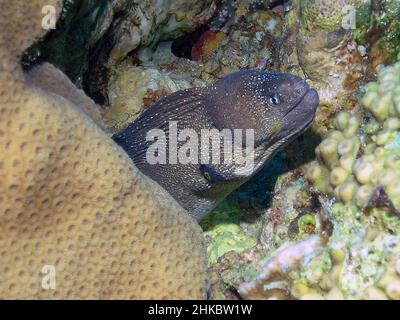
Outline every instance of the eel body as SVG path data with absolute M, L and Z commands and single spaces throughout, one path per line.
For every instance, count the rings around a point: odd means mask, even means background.
M 314 120 L 319 100 L 317 92 L 309 87 L 303 79 L 290 74 L 270 73 L 259 70 L 248 70 L 234 73 L 219 80 L 210 86 L 179 91 L 161 99 L 152 105 L 124 130 L 114 135 L 113 139 L 127 152 L 139 170 L 157 182 L 191 215 L 200 220 L 230 193 L 248 180 L 264 166 L 281 148 L 308 129 Z

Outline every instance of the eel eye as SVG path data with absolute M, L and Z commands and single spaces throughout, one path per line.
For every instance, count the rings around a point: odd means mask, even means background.
M 278 105 L 280 102 L 279 96 L 276 94 L 273 95 L 269 97 L 269 102 L 274 105 Z

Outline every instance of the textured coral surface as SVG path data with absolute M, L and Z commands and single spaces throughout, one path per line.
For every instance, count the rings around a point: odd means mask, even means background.
M 95 105 L 64 79 L 64 85 L 54 85 L 62 76 L 48 65 L 41 70 L 49 81 L 37 81 L 40 69 L 36 69 L 31 76 L 24 74 L 19 62 L 21 54 L 34 40 L 45 32 L 41 27 L 41 8 L 45 4 L 59 5 L 54 1 L 12 1 L 0 0 L 0 263 L 0 298 L 121 298 L 125 299 L 144 298 L 206 298 L 206 261 L 200 229 L 155 183 L 144 178 L 132 164 L 128 157 L 114 144 L 89 116 L 96 118 Z M 47 281 L 55 270 L 55 288 Z
M 306 176 L 319 190 L 335 195 L 337 199 L 345 203 L 353 202 L 361 209 L 365 208 L 375 189 L 379 186 L 383 187 L 396 208 L 400 210 L 399 161 L 400 150 L 399 145 L 400 113 L 400 100 L 399 96 L 400 88 L 400 62 L 393 66 L 384 68 L 379 72 L 378 82 L 368 83 L 367 92 L 362 101 L 365 111 L 358 114 L 351 114 L 347 112 L 339 112 L 335 118 L 335 130 L 331 130 L 328 135 L 316 149 L 318 160 L 309 164 Z M 367 111 L 371 114 L 363 114 Z

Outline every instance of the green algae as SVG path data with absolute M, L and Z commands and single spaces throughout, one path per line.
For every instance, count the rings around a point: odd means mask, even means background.
M 209 265 L 211 266 L 216 263 L 219 258 L 228 252 L 233 251 L 239 253 L 244 251 L 252 247 L 257 243 L 256 239 L 245 234 L 240 226 L 240 213 L 236 210 L 231 208 L 227 205 L 222 205 L 201 221 L 201 225 L 204 231 L 205 237 L 210 239 L 210 240 L 207 250 L 209 258 Z
M 256 176 L 236 190 L 214 210 L 200 222 L 205 234 L 210 240 L 208 247 L 209 261 L 209 265 L 215 264 L 219 258 L 228 252 L 233 251 L 239 253 L 254 247 L 257 243 L 260 234 L 262 215 L 259 213 L 269 207 L 272 198 L 275 185 L 281 183 L 282 174 L 288 170 L 285 152 L 280 152 L 277 156 L 266 165 Z
M 354 33 L 357 42 L 367 44 L 375 40 L 375 45 L 381 45 L 389 50 L 390 58 L 388 62 L 390 64 L 400 60 L 400 2 L 397 0 L 381 0 L 374 10 L 371 6 L 362 6 L 357 9 L 356 18 L 356 29 Z M 377 34 L 379 39 L 375 39 Z

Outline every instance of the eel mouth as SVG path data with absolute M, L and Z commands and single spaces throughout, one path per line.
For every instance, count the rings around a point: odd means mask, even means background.
M 289 141 L 302 134 L 311 126 L 315 119 L 317 108 L 319 104 L 319 100 L 318 93 L 315 89 L 308 88 L 303 95 L 295 105 L 291 108 L 286 113 L 283 117 L 280 127 L 277 131 L 271 138 L 267 146 L 268 147 L 279 141 Z
M 315 119 L 316 115 L 316 111 L 319 104 L 319 98 L 318 94 L 316 90 L 312 88 L 308 88 L 307 90 L 297 103 L 289 110 L 283 118 L 280 130 L 277 133 L 274 140 L 286 139 L 303 133 L 311 126 Z
M 257 148 L 260 147 L 265 150 L 268 150 L 271 146 L 280 141 L 288 141 L 303 133 L 311 126 L 315 119 L 316 115 L 316 111 L 319 104 L 319 97 L 317 91 L 314 89 L 309 87 L 305 81 L 301 83 L 300 91 L 302 89 L 302 93 L 297 102 L 290 107 L 281 118 L 278 129 L 264 141 L 258 145 L 254 146 Z
M 258 162 L 257 169 L 253 172 L 257 172 L 268 159 L 272 158 L 281 148 L 289 143 L 298 136 L 302 134 L 311 126 L 315 119 L 316 115 L 316 111 L 319 104 L 319 97 L 316 90 L 308 87 L 303 96 L 299 100 L 286 114 L 283 118 L 280 128 L 266 143 L 262 145 L 262 149 L 258 152 L 263 153 L 262 160 Z
M 294 110 L 299 108 L 303 108 L 305 109 L 309 108 L 311 112 L 315 113 L 316 109 L 319 104 L 319 97 L 317 91 L 314 89 L 309 87 L 307 83 L 304 81 L 304 83 L 300 84 L 303 86 L 304 92 L 296 103 L 287 111 L 284 117 L 285 117 L 289 114 Z

